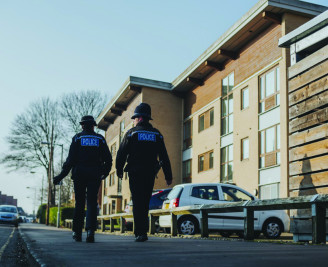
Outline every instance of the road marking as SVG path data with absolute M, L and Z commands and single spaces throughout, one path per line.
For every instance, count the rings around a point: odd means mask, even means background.
M 15 229 L 14 227 L 13 230 L 5 244 L 1 247 L 0 252 L 0 263 L 1 261 L 2 255 L 10 241 L 10 240 L 13 236 Z

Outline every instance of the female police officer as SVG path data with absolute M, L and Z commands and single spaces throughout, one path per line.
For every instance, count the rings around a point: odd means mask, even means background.
M 87 194 L 87 208 L 86 223 L 87 237 L 86 242 L 94 242 L 94 233 L 97 227 L 97 196 L 101 180 L 109 174 L 112 166 L 112 157 L 105 139 L 103 136 L 94 132 L 94 127 L 96 123 L 93 117 L 89 115 L 82 117 L 80 124 L 81 124 L 83 131 L 74 136 L 71 144 L 68 157 L 63 165 L 61 173 L 53 179 L 54 184 L 59 184 L 62 179 L 72 170 L 72 178 L 74 182 L 75 200 L 75 205 L 73 223 L 73 237 L 77 242 L 82 241 L 82 230 L 84 222 L 85 199 Z

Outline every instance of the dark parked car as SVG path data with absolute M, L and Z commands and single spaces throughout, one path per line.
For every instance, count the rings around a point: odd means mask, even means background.
M 152 210 L 157 209 L 161 209 L 164 201 L 165 200 L 172 189 L 173 188 L 169 188 L 167 189 L 162 189 L 154 190 L 154 191 L 150 200 L 149 209 Z M 125 225 L 127 230 L 132 230 L 133 226 L 133 218 L 127 218 L 125 222 L 127 223 Z M 133 204 L 132 199 L 126 206 L 124 211 L 127 212 L 132 212 L 133 206 Z M 156 232 L 159 232 L 160 228 L 159 225 L 159 223 L 158 219 L 155 223 L 156 227 Z

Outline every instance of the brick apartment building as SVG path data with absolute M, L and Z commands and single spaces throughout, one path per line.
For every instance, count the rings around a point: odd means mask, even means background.
M 280 38 L 317 15 L 325 11 L 327 7 L 294 0 L 261 0 L 214 43 L 180 75 L 171 83 L 167 83 L 134 77 L 130 77 L 117 94 L 110 102 L 97 119 L 98 127 L 105 130 L 105 136 L 115 161 L 115 157 L 120 141 L 127 129 L 132 127 L 131 116 L 136 106 L 141 102 L 148 102 L 152 107 L 153 125 L 163 133 L 173 170 L 174 184 L 189 182 L 195 183 L 204 182 L 214 182 L 233 183 L 253 193 L 258 193 L 262 199 L 288 196 L 288 105 L 287 72 L 290 62 L 289 49 L 278 48 L 278 42 Z M 120 182 L 113 168 L 112 172 L 102 185 L 102 214 L 114 213 L 121 210 L 130 199 L 127 176 Z M 165 188 L 163 174 L 161 172 L 154 188 Z
M 13 196 L 9 196 L 5 194 L 2 194 L 0 190 L 0 205 L 12 205 L 17 206 L 17 198 L 16 200 Z

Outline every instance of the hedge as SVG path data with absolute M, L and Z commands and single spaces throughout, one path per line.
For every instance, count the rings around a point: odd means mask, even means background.
M 74 207 L 61 207 L 61 225 L 65 225 L 64 224 L 65 219 L 73 219 L 74 209 Z M 49 211 L 49 224 L 54 226 L 57 225 L 57 217 L 58 207 L 51 207 Z M 46 220 L 46 209 L 47 205 L 46 204 L 42 204 L 38 209 L 37 218 L 39 218 L 39 223 L 45 224 Z

